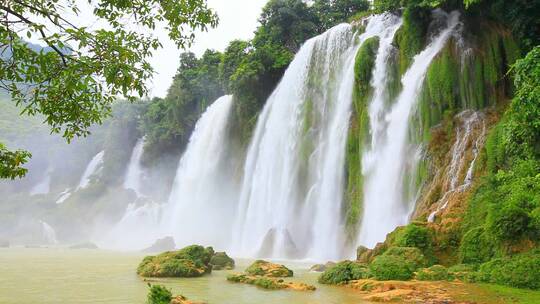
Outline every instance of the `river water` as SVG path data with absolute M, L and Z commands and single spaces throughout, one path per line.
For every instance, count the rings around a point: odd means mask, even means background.
M 10 248 L 0 250 L 0 304 L 51 303 L 107 303 L 122 304 L 145 303 L 147 291 L 147 283 L 136 274 L 136 267 L 145 254 L 139 253 L 128 253 L 97 250 L 77 250 L 57 248 Z M 334 304 L 367 303 L 361 300 L 361 295 L 353 290 L 347 288 L 321 285 L 316 283 L 318 274 L 308 272 L 309 264 L 289 263 L 283 263 L 294 270 L 295 276 L 292 280 L 297 280 L 312 284 L 318 288 L 315 292 L 283 291 L 266 291 L 250 285 L 231 283 L 225 280 L 229 271 L 215 271 L 210 275 L 199 278 L 181 279 L 166 279 L 152 280 L 152 284 L 157 283 L 162 284 L 173 290 L 173 294 L 182 294 L 192 300 L 206 302 L 210 304 L 268 304 L 272 303 L 317 304 Z M 250 261 L 239 261 L 235 271 L 243 271 Z

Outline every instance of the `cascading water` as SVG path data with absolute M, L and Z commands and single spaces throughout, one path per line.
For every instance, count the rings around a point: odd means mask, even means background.
M 47 244 L 54 245 L 58 244 L 58 240 L 57 239 L 55 230 L 47 223 L 41 220 L 39 221 L 40 223 L 43 237 Z
M 233 102 L 232 96 L 223 96 L 210 105 L 197 123 L 184 153 L 180 160 L 170 196 L 167 204 L 158 204 L 140 196 L 139 199 L 146 202 L 142 205 L 135 203 L 129 205 L 125 214 L 106 236 L 97 241 L 100 247 L 113 249 L 136 250 L 146 248 L 159 238 L 172 235 L 178 247 L 195 244 L 210 245 L 225 249 L 229 244 L 231 221 L 233 216 L 236 190 L 226 166 L 227 150 L 227 126 Z M 124 185 L 133 189 L 140 194 L 140 181 L 142 177 L 142 171 L 139 165 L 142 154 L 143 140 L 139 140 L 133 152 Z
M 138 140 L 133 150 L 125 177 L 123 185 L 125 189 L 130 189 L 134 190 L 138 197 L 143 196 L 141 187 L 143 182 L 144 175 L 144 171 L 141 164 L 141 158 L 143 154 L 144 148 L 144 137 Z
M 414 168 L 418 159 L 418 149 L 408 142 L 408 132 L 411 113 L 418 99 L 427 70 L 431 62 L 443 47 L 459 23 L 459 13 L 453 12 L 446 16 L 446 26 L 431 42 L 422 52 L 415 56 L 412 64 L 402 78 L 402 90 L 394 104 L 387 112 L 383 111 L 383 106 L 373 104 L 380 100 L 373 100 L 370 106 L 370 117 L 372 141 L 370 146 L 364 154 L 362 159 L 364 179 L 364 212 L 360 230 L 359 243 L 368 247 L 372 247 L 378 242 L 384 240 L 386 235 L 398 226 L 406 224 L 412 210 L 414 199 L 405 197 L 404 193 L 405 173 L 408 168 Z
M 229 244 L 231 222 L 235 209 L 235 188 L 230 174 L 225 169 L 227 153 L 227 129 L 229 117 L 233 102 L 232 96 L 228 95 L 219 98 L 211 105 L 207 109 L 198 121 L 192 134 L 186 150 L 179 163 L 176 176 L 168 203 L 165 207 L 165 215 L 163 231 L 168 235 L 172 234 L 177 245 L 181 246 L 190 245 L 195 243 L 215 246 L 219 248 L 226 248 Z
M 460 125 L 456 129 L 456 140 L 450 152 L 451 158 L 445 177 L 442 190 L 446 192 L 436 204 L 437 208 L 428 217 L 428 222 L 433 222 L 436 216 L 440 211 L 445 209 L 453 195 L 458 194 L 468 189 L 472 183 L 474 166 L 478 157 L 480 150 L 484 143 L 486 133 L 485 118 L 482 113 L 468 110 L 461 113 L 456 117 Z M 468 153 L 469 149 L 472 152 Z
M 236 255 L 287 258 L 303 256 L 318 260 L 337 259 L 344 255 L 343 228 L 341 209 L 344 179 L 345 145 L 347 136 L 354 81 L 354 59 L 359 46 L 368 38 L 376 36 L 391 37 L 399 25 L 399 18 L 389 14 L 370 17 L 364 34 L 356 36 L 352 26 L 345 24 L 338 25 L 325 33 L 306 42 L 286 71 L 281 82 L 269 98 L 258 120 L 254 135 L 248 151 L 235 232 L 235 247 Z
M 89 184 L 91 180 L 91 177 L 95 174 L 101 169 L 103 162 L 104 151 L 101 151 L 93 157 L 89 164 L 87 166 L 80 180 L 77 190 L 86 188 Z

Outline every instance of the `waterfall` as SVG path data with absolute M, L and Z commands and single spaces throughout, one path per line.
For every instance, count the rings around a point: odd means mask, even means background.
M 370 117 L 372 141 L 362 158 L 364 169 L 364 211 L 360 230 L 359 243 L 368 247 L 373 247 L 376 243 L 384 240 L 387 234 L 399 226 L 407 223 L 415 198 L 407 198 L 404 194 L 405 173 L 409 168 L 414 168 L 418 159 L 417 147 L 412 146 L 408 141 L 409 124 L 411 113 L 418 99 L 427 70 L 431 62 L 443 47 L 459 23 L 459 13 L 453 12 L 446 16 L 446 26 L 431 42 L 423 51 L 414 57 L 412 64 L 401 80 L 402 84 L 402 90 L 391 108 L 385 112 L 379 104 L 380 100 L 372 100 L 369 113 Z
M 189 245 L 194 243 L 215 246 L 219 248 L 223 248 L 229 245 L 230 229 L 230 222 L 234 214 L 234 188 L 231 175 L 224 168 L 227 152 L 227 129 L 229 117 L 233 102 L 232 96 L 228 95 L 219 98 L 211 105 L 207 109 L 197 123 L 191 136 L 187 147 L 179 163 L 173 186 L 166 208 L 166 219 L 164 219 L 164 231 L 171 234 L 179 246 Z
M 87 166 L 80 180 L 77 190 L 86 188 L 89 184 L 93 175 L 99 172 L 100 169 L 102 169 L 104 151 L 102 151 L 95 155 Z
M 144 148 L 144 137 L 139 139 L 134 147 L 126 173 L 123 185 L 125 189 L 130 189 L 134 190 L 138 197 L 143 196 L 141 190 L 144 174 L 144 172 L 141 163 L 141 158 L 143 154 Z
M 57 196 L 56 204 L 61 204 L 71 196 L 71 188 L 67 188 Z
M 436 215 L 447 207 L 450 200 L 454 195 L 463 192 L 469 188 L 472 183 L 474 166 L 478 157 L 480 150 L 484 143 L 486 135 L 485 117 L 482 113 L 468 110 L 459 114 L 456 118 L 460 124 L 456 129 L 456 140 L 453 145 L 450 152 L 450 163 L 446 171 L 442 190 L 445 191 L 441 199 L 435 203 L 436 209 L 427 218 L 428 222 L 433 222 Z
M 47 223 L 41 220 L 38 222 L 40 222 L 42 230 L 42 234 L 44 238 L 47 243 L 53 245 L 58 244 L 58 240 L 57 239 L 55 230 Z
M 366 39 L 376 36 L 390 36 L 399 25 L 399 19 L 389 13 L 370 17 L 364 33 L 357 37 L 351 25 L 341 24 L 321 35 L 307 41 L 294 58 L 278 86 L 269 98 L 260 116 L 247 154 L 235 232 L 235 250 L 237 255 L 283 258 L 307 257 L 318 260 L 337 259 L 344 256 L 343 221 L 341 213 L 344 179 L 345 151 L 354 81 L 354 61 L 358 48 Z

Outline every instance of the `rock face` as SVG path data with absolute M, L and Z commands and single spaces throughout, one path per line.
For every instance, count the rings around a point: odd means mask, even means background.
M 198 277 L 211 272 L 212 268 L 210 261 L 214 253 L 212 247 L 205 248 L 198 245 L 191 245 L 180 250 L 165 252 L 156 256 L 146 256 L 137 268 L 137 273 L 144 277 Z
M 246 273 L 253 276 L 277 277 L 292 277 L 294 272 L 283 265 L 271 263 L 263 260 L 257 260 L 245 270 Z
M 174 241 L 173 237 L 168 236 L 161 239 L 156 240 L 154 244 L 147 248 L 141 251 L 147 253 L 158 252 L 171 251 L 175 249 L 176 245 Z
M 323 272 L 335 266 L 337 264 L 333 262 L 328 262 L 325 264 L 317 264 L 313 265 L 310 269 L 311 272 Z
M 224 252 L 216 252 L 212 257 L 210 261 L 210 265 L 212 266 L 212 270 L 230 270 L 234 269 L 235 265 L 235 261 L 231 258 Z

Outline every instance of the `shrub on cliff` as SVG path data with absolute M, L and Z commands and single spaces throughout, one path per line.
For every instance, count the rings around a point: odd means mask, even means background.
M 480 269 L 476 276 L 477 281 L 500 284 L 519 288 L 540 289 L 540 251 L 537 250 L 532 252 L 517 255 L 513 257 L 494 259 L 481 265 Z
M 383 255 L 376 257 L 373 262 L 369 266 L 370 273 L 374 279 L 383 281 L 386 280 L 408 280 L 412 278 L 416 268 L 414 263 L 409 261 L 402 257 L 393 255 L 389 255 L 383 254 Z
M 468 231 L 463 237 L 461 243 L 459 250 L 460 259 L 462 263 L 471 264 L 478 264 L 483 263 L 489 260 L 493 255 L 493 244 L 490 240 L 488 235 L 486 235 L 483 227 L 478 227 Z
M 428 268 L 423 268 L 419 270 L 418 271 L 415 276 L 416 280 L 427 281 L 436 281 L 451 280 L 454 278 L 453 277 L 449 272 L 447 268 L 441 265 L 435 265 Z
M 214 253 L 213 249 L 211 247 L 205 248 L 198 245 L 192 245 L 177 251 L 166 252 L 156 256 L 149 256 L 145 257 L 138 267 L 137 272 L 140 275 L 146 277 L 196 277 L 211 272 L 210 260 Z
M 346 283 L 352 280 L 364 279 L 369 277 L 369 271 L 367 266 L 362 264 L 357 263 L 350 261 L 343 261 L 324 271 L 319 278 L 317 282 L 324 284 L 337 284 Z

